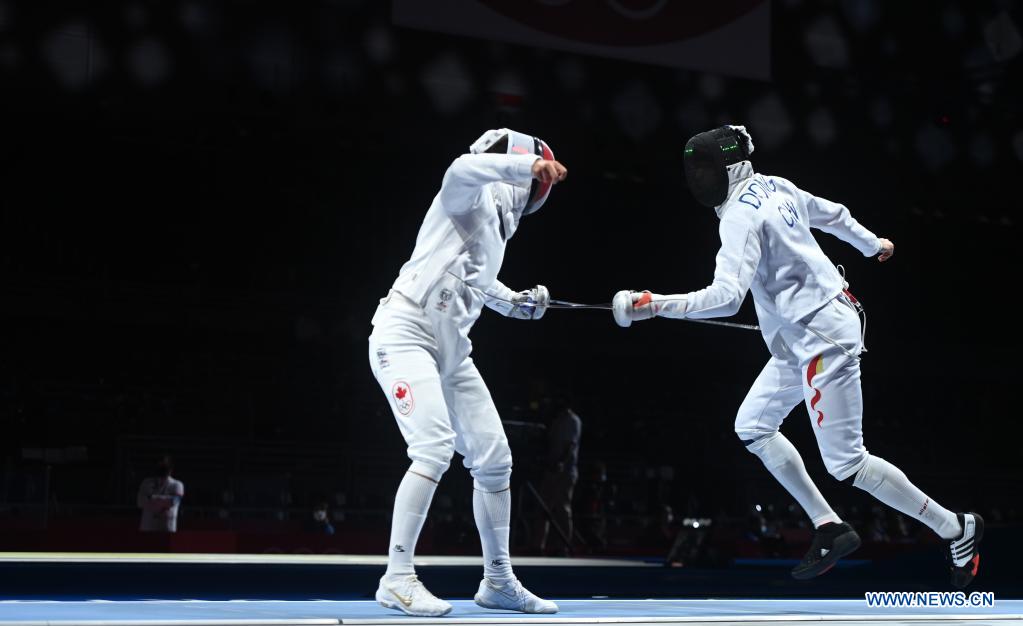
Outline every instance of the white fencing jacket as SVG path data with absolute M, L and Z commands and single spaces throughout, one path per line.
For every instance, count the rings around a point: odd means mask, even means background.
M 455 159 L 445 174 L 441 188 L 428 210 L 418 235 L 412 256 L 401 268 L 392 289 L 424 307 L 432 291 L 442 278 L 454 276 L 469 289 L 456 289 L 468 314 L 462 322 L 470 325 L 478 316 L 483 304 L 489 304 L 494 297 L 509 301 L 515 293 L 496 279 L 503 261 L 506 244 L 516 230 L 528 197 L 533 163 L 539 158 L 534 154 L 465 154 Z
M 685 294 L 653 296 L 654 311 L 659 316 L 681 318 L 709 318 L 729 316 L 737 312 L 748 290 L 752 290 L 756 310 L 765 339 L 770 346 L 776 332 L 783 324 L 794 324 L 843 292 L 843 279 L 834 265 L 823 252 L 811 232 L 811 227 L 825 231 L 852 245 L 867 257 L 879 254 L 881 245 L 878 237 L 857 222 L 846 207 L 803 191 L 784 178 L 754 173 L 748 160 L 729 168 L 729 197 L 716 210 L 720 218 L 719 232 L 722 245 L 717 255 L 713 283 L 706 288 Z

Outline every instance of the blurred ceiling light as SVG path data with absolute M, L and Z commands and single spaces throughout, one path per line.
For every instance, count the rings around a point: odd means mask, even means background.
M 957 149 L 947 130 L 937 128 L 929 123 L 925 123 L 917 133 L 915 145 L 921 162 L 931 171 L 936 171 L 950 162 L 956 157 Z
M 147 12 L 145 7 L 138 3 L 133 3 L 126 6 L 123 11 L 124 23 L 132 30 L 137 31 L 145 28 L 149 21 Z
M 18 67 L 21 61 L 21 56 L 19 48 L 13 44 L 8 44 L 0 47 L 0 68 L 7 70 L 12 70 Z
M 692 98 L 682 103 L 677 112 L 677 120 L 680 127 L 688 133 L 695 134 L 708 129 L 711 122 L 710 117 L 700 98 Z
M 804 40 L 808 53 L 815 64 L 822 67 L 845 68 L 849 65 L 848 45 L 837 20 L 832 15 L 826 15 L 816 19 L 806 28 Z
M 777 147 L 786 141 L 792 133 L 792 125 L 791 118 L 781 98 L 775 92 L 771 92 L 755 101 L 749 109 L 747 122 L 757 147 L 772 148 Z
M 291 90 L 297 81 L 296 52 L 296 44 L 292 34 L 281 26 L 260 32 L 246 52 L 246 56 L 250 73 L 255 83 L 262 88 L 280 93 L 285 93 Z
M 364 37 L 364 45 L 368 58 L 375 63 L 380 64 L 385 64 L 391 61 L 395 55 L 395 42 L 391 29 L 384 25 L 376 25 L 367 30 Z
M 554 69 L 558 79 L 558 84 L 564 89 L 569 92 L 576 92 L 582 89 L 586 80 L 586 73 L 584 65 L 579 59 L 572 56 L 563 55 L 561 59 L 557 62 Z
M 699 79 L 697 85 L 698 90 L 702 97 L 708 101 L 712 102 L 720 99 L 723 95 L 726 87 L 724 78 L 715 74 L 702 74 Z
M 182 4 L 179 10 L 179 18 L 183 27 L 193 35 L 205 35 L 209 33 L 214 25 L 214 17 L 210 14 L 210 9 L 208 4 L 195 1 L 189 1 Z
M 131 47 L 128 53 L 128 67 L 135 80 L 148 87 L 153 87 L 165 81 L 169 73 L 171 65 L 170 55 L 164 44 L 154 39 L 146 39 Z
M 639 81 L 632 81 L 625 89 L 612 99 L 612 110 L 624 134 L 634 140 L 639 140 L 649 135 L 659 126 L 662 116 L 662 109 L 646 83 Z
M 461 59 L 453 53 L 448 52 L 443 54 L 428 64 L 421 72 L 421 81 L 433 105 L 438 112 L 449 115 L 454 114 L 461 110 L 471 99 L 475 89 L 473 81 Z
M 355 61 L 347 50 L 338 48 L 329 53 L 324 60 L 321 68 L 323 84 L 331 92 L 337 94 L 353 93 L 358 90 L 364 79 L 366 65 L 360 61 Z
M 974 134 L 970 141 L 969 148 L 969 154 L 971 159 L 975 166 L 982 169 L 988 167 L 993 163 L 995 154 L 995 147 L 990 135 L 984 133 Z
M 984 26 L 984 38 L 992 55 L 997 62 L 1005 61 L 1017 55 L 1023 48 L 1023 38 L 1011 17 L 1004 11 Z
M 1017 132 L 1013 135 L 1012 142 L 1012 148 L 1018 160 L 1023 161 L 1023 130 Z
M 951 39 L 959 36 L 965 31 L 965 21 L 959 8 L 955 2 L 951 2 L 945 6 L 940 15 L 942 26 L 945 32 Z
M 818 108 L 807 116 L 807 131 L 812 142 L 819 147 L 823 147 L 833 143 L 837 135 L 837 130 L 833 115 L 830 111 L 824 108 Z
M 890 100 L 884 96 L 877 96 L 871 103 L 869 107 L 869 112 L 871 120 L 880 128 L 887 128 L 891 126 L 894 121 L 894 111 Z
M 863 32 L 868 30 L 875 26 L 879 21 L 881 12 L 880 3 L 876 0 L 842 0 L 841 7 L 847 21 L 852 27 L 858 31 Z
M 95 39 L 89 26 L 83 22 L 72 22 L 63 24 L 44 38 L 42 45 L 42 55 L 54 76 L 63 87 L 75 91 L 83 89 L 102 75 L 107 67 L 107 56 L 101 44 Z
M 498 109 L 506 113 L 513 113 L 519 111 L 528 90 L 520 75 L 514 71 L 508 70 L 497 74 L 491 84 L 491 91 L 495 98 Z

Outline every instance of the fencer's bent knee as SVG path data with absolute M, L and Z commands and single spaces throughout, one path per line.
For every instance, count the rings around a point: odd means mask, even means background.
M 777 429 L 758 428 L 741 425 L 740 420 L 738 418 L 735 425 L 735 433 L 746 447 L 757 441 L 766 439 L 778 433 Z
M 843 458 L 835 459 L 826 453 L 822 455 L 826 469 L 832 477 L 841 482 L 847 482 L 851 477 L 855 477 L 863 471 L 870 459 L 879 459 L 862 450 L 858 452 L 853 451 L 848 455 Z
M 788 448 L 792 445 L 784 446 L 770 445 L 782 435 L 778 430 L 773 432 L 763 435 L 751 440 L 743 440 L 747 450 L 759 457 L 766 467 L 771 468 L 779 467 L 786 464 L 790 461 Z M 786 439 L 781 443 L 787 443 Z
M 894 476 L 900 474 L 904 475 L 898 468 L 892 465 L 882 458 L 867 454 L 866 460 L 859 469 L 852 477 L 854 486 L 872 494 L 878 490 L 884 483 L 886 475 L 890 475 Z
M 438 481 L 450 465 L 454 452 L 453 438 L 425 443 L 421 442 L 415 443 L 408 448 L 408 455 L 412 463 L 413 470 L 433 480 Z M 419 470 L 415 470 L 418 466 Z
M 512 468 L 512 458 L 511 451 L 506 438 L 502 436 L 489 441 L 472 460 L 466 459 L 471 474 L 474 480 L 474 487 L 479 490 L 489 492 L 497 492 L 507 489 L 510 485 L 510 479 Z
M 431 461 L 414 460 L 407 471 L 418 475 L 433 481 L 439 483 L 443 475 L 448 468 L 448 464 L 442 464 Z

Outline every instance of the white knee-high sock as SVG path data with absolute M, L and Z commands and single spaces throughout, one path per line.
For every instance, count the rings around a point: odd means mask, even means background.
M 941 537 L 947 539 L 959 537 L 963 532 L 956 515 L 935 502 L 909 481 L 905 474 L 898 468 L 880 457 L 868 455 L 867 460 L 855 476 L 854 486 L 866 491 L 885 504 L 927 525 Z
M 438 483 L 423 475 L 410 470 L 403 478 L 396 493 L 393 512 L 386 576 L 404 576 L 414 573 L 413 559 L 415 546 L 427 515 L 428 510 Z
M 510 488 L 497 492 L 487 492 L 476 488 L 473 493 L 473 510 L 481 541 L 484 564 L 484 576 L 499 586 L 514 579 L 510 560 L 509 539 L 511 512 L 511 501 Z
M 799 453 L 785 436 L 779 432 L 757 440 L 746 447 L 759 457 L 770 472 L 806 512 L 815 528 L 829 522 L 840 523 L 841 519 L 831 508 L 809 476 Z

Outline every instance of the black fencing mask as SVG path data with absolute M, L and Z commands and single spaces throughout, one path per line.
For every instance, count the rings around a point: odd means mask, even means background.
M 727 166 L 750 159 L 746 141 L 737 129 L 729 126 L 724 126 L 719 128 L 700 133 L 690 138 L 685 147 L 684 156 L 684 165 L 687 184 L 692 194 L 698 202 L 708 207 L 713 208 L 723 204 L 727 197 L 729 180 Z

